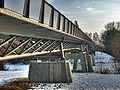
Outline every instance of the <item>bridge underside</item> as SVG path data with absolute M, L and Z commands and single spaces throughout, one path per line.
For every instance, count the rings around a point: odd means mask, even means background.
M 60 43 L 62 40 L 64 48 L 63 46 L 64 51 L 75 50 L 77 49 L 80 50 L 80 44 L 86 44 L 90 41 L 85 40 L 83 35 L 81 33 L 81 38 L 65 32 L 53 28 L 35 21 L 28 18 L 23 17 L 13 13 L 5 9 L 0 8 L 0 60 L 5 60 L 19 58 L 32 56 L 37 55 L 52 53 L 56 52 L 60 52 Z

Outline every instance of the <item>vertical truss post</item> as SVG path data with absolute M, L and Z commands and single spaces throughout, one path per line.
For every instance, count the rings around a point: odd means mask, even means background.
M 43 23 L 44 23 L 44 14 L 45 4 L 45 0 L 41 0 L 41 4 L 40 13 L 39 19 L 40 21 L 38 22 Z
M 58 14 L 57 26 L 57 29 L 60 30 L 60 11 Z
M 60 48 L 62 57 L 62 61 L 63 59 L 65 63 L 65 56 L 63 48 L 63 42 L 60 42 Z
M 63 15 L 63 24 L 62 31 L 65 31 L 65 17 Z
M 71 28 L 71 33 L 73 36 L 73 23 L 71 21 L 72 26 L 71 24 L 72 30 Z
M 72 34 L 72 22 L 69 23 L 71 23 L 70 26 L 70 34 Z
M 23 13 L 24 15 L 23 16 L 27 18 L 29 18 L 30 5 L 30 0 L 25 0 L 24 3 L 24 8 Z
M 68 19 L 67 28 L 67 33 L 69 33 L 69 21 Z
M 67 80 L 68 82 L 69 80 L 67 69 L 67 66 L 65 58 L 65 54 L 63 48 L 63 39 L 60 43 L 60 49 L 62 57 L 62 59 L 64 62 L 65 71 Z
M 75 35 L 75 25 L 73 23 L 73 27 L 72 34 Z
M 51 6 L 51 12 L 49 25 L 51 27 L 53 27 L 54 19 L 54 8 L 55 7 Z
M 0 0 L 0 8 L 4 8 L 4 0 Z
M 75 24 L 74 33 L 75 37 L 76 35 L 77 26 Z

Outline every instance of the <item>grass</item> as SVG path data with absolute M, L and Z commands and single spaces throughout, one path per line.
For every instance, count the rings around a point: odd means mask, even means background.
M 27 83 L 25 82 L 29 80 L 26 78 L 14 78 L 16 79 L 11 79 L 10 82 L 10 84 L 22 84 Z
M 15 79 L 11 79 L 9 83 L 3 86 L 0 86 L 0 90 L 27 90 L 31 87 L 25 82 L 29 80 L 26 78 L 17 78 Z

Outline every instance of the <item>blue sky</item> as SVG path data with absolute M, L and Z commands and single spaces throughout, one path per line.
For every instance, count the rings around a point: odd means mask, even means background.
M 120 0 L 46 0 L 50 3 L 62 13 L 67 17 L 74 22 L 76 20 L 78 21 L 79 25 L 80 28 L 85 32 L 98 32 L 100 33 L 103 29 L 104 31 L 104 25 L 109 22 L 116 21 L 120 21 Z

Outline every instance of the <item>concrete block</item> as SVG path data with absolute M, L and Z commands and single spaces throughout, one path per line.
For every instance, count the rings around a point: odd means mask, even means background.
M 71 83 L 72 81 L 72 76 L 71 67 L 69 62 L 66 63 L 67 68 L 65 68 L 64 62 L 60 61 L 62 62 L 31 62 L 30 64 L 29 71 L 28 80 L 29 82 L 42 83 Z M 67 71 L 67 75 L 66 73 Z

